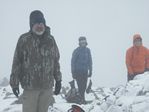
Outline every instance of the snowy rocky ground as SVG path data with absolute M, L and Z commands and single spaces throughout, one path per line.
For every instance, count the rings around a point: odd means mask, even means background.
M 93 87 L 91 92 L 88 94 L 86 94 L 86 97 L 87 101 L 92 101 L 91 103 L 84 105 L 78 105 L 81 107 L 86 111 L 84 112 L 149 112 L 149 73 L 146 73 L 139 75 L 133 80 L 129 82 L 125 85 L 124 86 L 120 86 L 113 88 L 107 88 Z M 21 111 L 22 105 L 20 104 L 21 100 L 21 97 L 19 101 L 12 93 L 10 86 L 6 86 L 8 87 L 0 87 L 0 112 L 23 112 Z M 59 96 L 54 96 L 56 101 L 53 108 L 49 108 L 49 112 L 67 112 L 71 107 L 72 103 L 67 103 L 63 97 L 61 96 L 63 95 L 57 95 Z

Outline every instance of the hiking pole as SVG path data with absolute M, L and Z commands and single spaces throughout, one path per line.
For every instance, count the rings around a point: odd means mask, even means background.
M 103 101 L 96 104 L 100 105 L 104 102 L 108 100 L 106 99 L 111 96 L 109 95 L 105 96 L 102 100 Z M 111 95 L 114 95 L 114 97 L 120 88 L 115 89 L 117 90 Z

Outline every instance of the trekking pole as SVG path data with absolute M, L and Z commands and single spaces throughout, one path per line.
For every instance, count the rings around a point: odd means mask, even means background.
M 94 107 L 95 104 L 100 105 L 104 103 L 107 99 L 107 98 L 111 96 L 109 95 L 105 96 L 101 101 L 101 102 L 96 103 L 98 102 L 94 102 L 90 108 L 89 108 L 88 112 L 90 112 L 94 109 L 95 105 Z M 100 100 L 100 99 L 96 93 L 94 92 L 96 91 L 91 90 L 91 91 L 95 97 L 96 100 Z M 116 89 L 116 91 L 112 94 L 115 95 L 117 93 L 120 88 Z
M 110 95 L 105 96 L 102 100 L 102 102 L 99 102 L 98 105 L 100 105 L 107 100 L 108 97 L 110 97 Z M 117 90 L 111 95 L 114 95 L 114 97 L 120 88 L 115 89 Z
M 95 99 L 100 100 L 100 99 L 96 93 L 94 92 L 96 91 L 91 90 L 91 91 L 93 94 L 95 98 Z

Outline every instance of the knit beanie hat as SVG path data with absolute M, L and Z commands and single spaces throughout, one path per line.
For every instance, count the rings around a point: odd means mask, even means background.
M 79 41 L 84 40 L 86 40 L 86 37 L 82 36 L 80 38 L 79 36 Z
M 38 10 L 34 10 L 36 11 L 32 11 L 30 15 L 30 29 L 32 29 L 33 25 L 37 23 L 43 23 L 46 27 L 46 22 L 44 16 L 42 12 Z

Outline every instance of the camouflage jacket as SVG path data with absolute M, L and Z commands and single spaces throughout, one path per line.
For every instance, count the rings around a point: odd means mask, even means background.
M 61 75 L 59 61 L 59 51 L 55 41 L 53 37 L 50 33 L 50 28 L 47 27 L 45 32 L 43 36 L 41 37 L 39 37 L 35 35 L 30 31 L 29 32 L 22 35 L 21 36 L 19 39 L 16 47 L 13 61 L 11 74 L 10 79 L 10 84 L 12 88 L 15 88 L 19 86 L 19 83 L 21 83 L 22 88 L 25 89 L 39 89 L 43 88 L 47 89 L 48 88 L 52 88 L 54 84 L 54 79 L 57 81 L 61 80 Z

